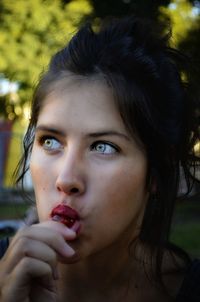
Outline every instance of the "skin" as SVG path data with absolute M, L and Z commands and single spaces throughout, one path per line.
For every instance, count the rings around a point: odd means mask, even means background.
M 73 82 L 60 80 L 45 100 L 37 122 L 35 138 L 31 156 L 30 168 L 34 186 L 38 214 L 40 223 L 22 230 L 15 236 L 4 260 L 2 276 L 7 278 L 7 282 L 0 285 L 3 291 L 1 302 L 29 301 L 28 295 L 32 296 L 32 301 L 63 301 L 67 298 L 71 301 L 76 301 L 78 286 L 80 294 L 79 301 L 89 301 L 95 297 L 95 289 L 97 285 L 107 295 L 103 296 L 96 292 L 96 301 L 103 300 L 115 301 L 116 295 L 124 293 L 127 282 L 133 274 L 134 269 L 130 261 L 128 249 L 130 244 L 137 236 L 140 229 L 148 194 L 146 187 L 147 162 L 144 150 L 133 139 L 127 131 L 113 101 L 111 90 L 102 81 L 95 79 Z M 51 221 L 50 214 L 53 208 L 62 203 L 66 204 L 78 212 L 80 219 L 80 229 L 77 234 L 60 223 Z M 40 287 L 40 291 L 34 291 L 35 287 Z M 127 296 L 127 301 L 131 300 L 133 296 Z M 18 294 L 19 300 L 16 300 L 16 291 Z M 86 293 L 91 296 L 84 297 Z M 113 257 L 118 260 L 113 262 Z M 35 277 L 34 286 L 32 281 Z
M 48 96 L 39 117 L 36 129 L 36 136 L 33 148 L 30 167 L 36 196 L 37 207 L 40 221 L 46 221 L 54 207 L 61 203 L 68 205 L 77 211 L 81 219 L 81 232 L 77 243 L 76 252 L 83 258 L 102 250 L 114 242 L 123 240 L 124 232 L 129 233 L 128 238 L 132 240 L 138 232 L 147 196 L 145 185 L 147 164 L 145 154 L 133 140 L 127 132 L 119 114 L 115 107 L 110 90 L 104 85 L 95 81 L 86 83 L 68 84 L 67 89 L 63 89 L 64 83 L 59 84 L 55 92 Z M 48 151 L 48 144 L 52 144 Z M 109 134 L 115 132 L 117 134 Z

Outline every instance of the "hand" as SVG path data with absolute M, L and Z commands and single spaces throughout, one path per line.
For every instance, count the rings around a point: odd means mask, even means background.
M 57 301 L 57 295 L 55 285 L 55 281 L 57 278 L 57 263 L 59 259 L 65 261 L 65 263 L 70 262 L 74 255 L 74 251 L 67 242 L 76 238 L 76 233 L 60 223 L 52 221 L 49 221 L 21 229 L 14 237 L 6 253 L 0 262 L 0 302 L 53 302 Z

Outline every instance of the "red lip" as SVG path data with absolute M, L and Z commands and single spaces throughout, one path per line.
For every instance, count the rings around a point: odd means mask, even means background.
M 70 207 L 66 205 L 61 204 L 57 206 L 56 206 L 52 211 L 50 215 L 52 219 L 53 220 L 58 221 L 62 223 L 68 227 L 70 228 L 74 225 L 77 220 L 80 220 L 80 218 L 78 214 L 75 210 Z

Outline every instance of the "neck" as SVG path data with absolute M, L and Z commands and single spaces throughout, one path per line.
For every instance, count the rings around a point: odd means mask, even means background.
M 118 246 L 112 246 L 100 253 L 97 253 L 77 263 L 68 265 L 59 264 L 60 280 L 58 287 L 63 297 L 64 302 L 68 297 L 69 301 L 77 301 L 71 297 L 79 295 L 82 298 L 76 300 L 82 301 L 89 301 L 91 300 L 96 301 L 101 300 L 117 301 L 115 298 L 108 299 L 108 296 L 120 294 L 125 296 L 129 282 L 133 282 L 136 269 L 133 258 L 129 253 L 129 246 L 123 248 L 123 250 Z M 99 299 L 94 298 L 98 293 Z M 92 297 L 93 295 L 93 299 L 89 299 L 88 296 Z M 102 294 L 101 299 L 99 295 L 100 292 Z M 82 297 L 87 296 L 85 299 Z
M 59 302 L 69 301 L 74 302 L 98 302 L 102 301 L 117 302 L 122 301 L 126 302 L 135 301 L 147 301 L 151 302 L 164 301 L 169 301 L 167 297 L 155 287 L 153 285 L 149 280 L 146 274 L 152 265 L 145 261 L 147 270 L 144 271 L 144 264 L 141 260 L 141 248 L 139 244 L 136 250 L 134 243 L 130 249 L 127 245 L 123 250 L 116 246 L 110 247 L 102 253 L 97 253 L 77 263 L 68 265 L 59 264 L 59 268 L 60 278 L 58 284 L 58 291 L 60 294 L 60 298 Z M 177 291 L 177 276 L 175 276 L 174 284 L 169 283 L 170 293 L 174 286 Z M 169 268 L 169 263 L 172 263 L 166 259 L 166 268 Z

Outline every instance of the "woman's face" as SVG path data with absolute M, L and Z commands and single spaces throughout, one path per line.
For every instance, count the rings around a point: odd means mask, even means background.
M 127 245 L 138 234 L 148 196 L 146 189 L 147 160 L 145 154 L 126 130 L 120 115 L 115 106 L 110 89 L 99 80 L 84 80 L 68 83 L 61 82 L 56 85 L 54 91 L 45 100 L 38 119 L 32 153 L 30 166 L 36 198 L 39 220 L 44 221 L 50 219 L 52 209 L 61 204 L 68 205 L 78 213 L 80 218 L 80 227 L 77 240 L 72 244 L 82 257 L 88 256 L 114 245 Z

